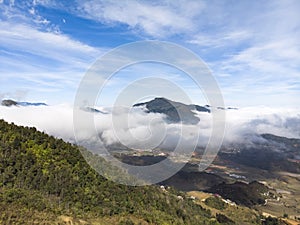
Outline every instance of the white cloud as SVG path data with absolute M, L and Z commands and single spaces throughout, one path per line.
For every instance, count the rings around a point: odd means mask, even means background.
M 269 43 L 261 44 L 247 48 L 231 56 L 225 60 L 216 62 L 213 66 L 216 74 L 231 74 L 231 77 L 220 78 L 224 83 L 225 89 L 234 93 L 232 96 L 238 95 L 238 92 L 249 93 L 249 100 L 253 96 L 259 96 L 263 99 L 267 94 L 274 97 L 264 104 L 277 102 L 277 105 L 282 105 L 286 103 L 291 99 L 299 95 L 300 87 L 299 81 L 300 77 L 299 64 L 300 66 L 300 48 L 295 37 L 291 37 L 279 40 L 270 41 Z M 290 95 L 287 99 L 286 97 Z
M 240 31 L 236 30 L 234 31 L 230 31 L 226 33 L 217 34 L 211 34 L 209 35 L 204 33 L 200 33 L 194 36 L 194 39 L 193 39 L 187 42 L 190 43 L 198 45 L 202 47 L 208 47 L 212 48 L 227 47 L 238 44 L 249 39 L 252 35 L 251 33 L 246 31 L 247 30 L 242 30 Z
M 27 25 L 18 24 L 14 24 L 7 22 L 0 22 L 0 38 L 1 46 L 10 49 L 10 51 L 24 52 L 26 53 L 35 55 L 58 61 L 65 63 L 73 63 L 75 67 L 81 61 L 88 59 L 90 60 L 94 57 L 99 56 L 100 50 L 80 42 L 72 39 L 66 35 L 40 31 L 37 29 Z
M 164 121 L 164 115 L 143 112 L 139 109 L 131 110 L 128 115 L 126 111 L 118 109 L 115 114 L 94 114 L 95 127 L 86 127 L 87 122 L 83 120 L 81 132 L 77 138 L 78 142 L 87 146 L 101 135 L 103 141 L 108 144 L 111 144 L 120 142 L 129 147 L 141 149 L 148 149 L 159 145 L 161 148 L 174 149 L 181 137 L 184 144 L 188 149 L 196 141 L 199 146 L 205 146 L 209 138 L 211 131 L 211 115 L 207 113 L 199 113 L 201 120 L 198 125 L 192 125 L 166 124 Z M 250 145 L 253 137 L 253 141 L 257 141 L 257 134 L 269 133 L 282 136 L 300 138 L 300 118 L 299 109 L 295 109 L 256 107 L 250 107 L 237 110 L 230 110 L 226 111 L 226 131 L 224 139 L 224 144 L 242 143 L 246 141 Z M 69 105 L 57 105 L 59 106 L 27 107 L 6 107 L 0 106 L 0 118 L 4 119 L 9 122 L 13 122 L 18 125 L 29 126 L 33 126 L 42 131 L 68 141 L 74 142 L 73 108 Z M 199 127 L 200 131 L 199 141 L 197 141 L 197 136 Z M 85 114 L 89 112 L 81 112 Z M 115 123 L 112 123 L 112 118 Z
M 33 73 L 39 73 L 55 71 L 65 68 L 65 71 L 84 70 L 102 53 L 101 49 L 89 45 L 74 39 L 72 37 L 60 32 L 58 27 L 40 14 L 36 7 L 39 4 L 51 4 L 47 1 L 37 1 L 30 2 L 19 2 L 12 6 L 12 4 L 5 4 L 1 5 L 0 10 L 2 12 L 0 24 L 0 40 L 1 56 L 1 64 L 2 72 L 10 74 L 15 73 L 19 71 Z M 11 67 L 5 66 L 10 64 Z
M 281 136 L 292 138 L 300 138 L 299 126 L 300 122 L 300 118 L 299 109 L 295 108 L 294 109 L 282 108 L 256 107 L 248 107 L 237 110 L 227 111 L 226 120 L 226 132 L 225 143 L 243 143 L 246 137 L 250 135 L 269 133 L 276 135 Z
M 78 7 L 80 11 L 76 11 L 79 15 L 105 23 L 119 23 L 128 25 L 131 28 L 135 30 L 139 30 L 151 36 L 158 37 L 168 36 L 175 33 L 192 32 L 196 25 L 193 20 L 195 16 L 199 14 L 204 7 L 204 3 L 195 1 L 181 1 L 174 3 L 170 1 L 153 2 L 145 1 L 120 1 L 116 2 L 112 1 L 79 1 Z

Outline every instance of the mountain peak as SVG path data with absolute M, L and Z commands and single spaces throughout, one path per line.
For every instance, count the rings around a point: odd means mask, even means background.
M 144 106 L 146 107 L 148 113 L 152 112 L 153 113 L 162 113 L 166 115 L 167 117 L 167 121 L 172 123 L 176 123 L 181 122 L 187 124 L 197 124 L 200 120 L 196 115 L 195 111 L 202 112 L 210 112 L 210 110 L 205 107 L 197 105 L 188 105 L 183 103 L 170 100 L 163 97 L 157 97 L 147 102 L 139 103 L 133 105 L 133 107 L 137 107 Z
M 2 99 L 1 105 L 4 106 L 10 107 L 11 106 L 47 106 L 47 104 L 38 102 L 37 103 L 25 102 L 20 102 L 9 99 L 4 99 L 3 101 Z
M 15 101 L 10 99 L 4 99 L 6 100 L 2 100 L 1 105 L 4 106 L 10 107 L 11 106 L 15 106 L 19 104 Z

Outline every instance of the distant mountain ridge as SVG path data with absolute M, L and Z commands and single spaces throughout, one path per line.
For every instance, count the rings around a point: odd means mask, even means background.
M 261 136 L 265 139 L 269 141 L 272 141 L 276 143 L 283 143 L 289 151 L 298 152 L 299 152 L 300 146 L 300 139 L 294 138 L 289 138 L 276 135 L 270 134 L 262 134 Z
M 80 109 L 86 112 L 94 113 L 107 114 L 109 113 L 105 112 L 104 112 L 95 108 L 91 107 L 81 107 Z
M 2 99 L 1 105 L 4 106 L 10 107 L 11 106 L 47 106 L 47 104 L 46 103 L 36 102 L 38 103 L 24 102 L 20 102 L 9 99 L 4 99 L 3 101 Z
M 259 136 L 265 141 L 253 143 L 251 146 L 245 147 L 243 144 L 239 146 L 235 146 L 235 151 L 231 152 L 220 152 L 219 156 L 225 160 L 228 160 L 240 164 L 273 172 L 283 171 L 293 173 L 300 173 L 300 139 L 283 137 L 272 134 L 266 133 Z
M 147 102 L 139 103 L 133 105 L 133 107 L 139 107 L 144 106 L 147 110 L 147 112 L 158 113 L 162 113 L 166 115 L 169 122 L 174 123 L 182 122 L 186 124 L 197 124 L 200 120 L 193 111 L 204 112 L 210 113 L 210 109 L 206 107 L 192 104 L 188 105 L 183 103 L 173 101 L 165 98 L 159 97 Z

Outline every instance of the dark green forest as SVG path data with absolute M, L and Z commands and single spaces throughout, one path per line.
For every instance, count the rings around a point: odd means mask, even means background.
M 81 153 L 79 147 L 48 135 L 33 128 L 22 127 L 0 120 L 0 220 L 0 224 L 55 224 L 56 219 L 61 215 L 65 215 L 86 220 L 97 218 L 113 218 L 121 224 L 134 224 L 135 217 L 142 224 L 219 224 L 209 211 L 202 208 L 186 197 L 184 193 L 178 192 L 171 188 L 166 191 L 157 186 L 134 187 L 115 184 L 97 174 L 86 162 Z M 184 196 L 183 200 L 177 198 L 178 195 Z

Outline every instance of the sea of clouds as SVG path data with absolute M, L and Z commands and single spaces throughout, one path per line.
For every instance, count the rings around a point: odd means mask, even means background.
M 211 135 L 212 123 L 212 119 L 211 114 L 203 112 L 197 114 L 201 121 L 196 125 L 178 124 L 166 123 L 166 118 L 164 114 L 154 113 L 147 113 L 140 108 L 133 108 L 129 111 L 122 108 L 113 110 L 108 108 L 98 108 L 105 113 L 81 112 L 84 115 L 93 117 L 93 126 L 86 127 L 85 121 L 82 121 L 82 127 L 77 126 L 76 130 L 76 139 L 74 132 L 73 107 L 70 105 L 56 105 L 52 106 L 31 106 L 27 107 L 15 106 L 10 107 L 0 106 L 0 118 L 8 122 L 12 122 L 18 125 L 35 127 L 39 130 L 72 143 L 77 143 L 89 147 L 95 140 L 105 145 L 112 145 L 117 143 L 121 143 L 129 148 L 140 149 L 152 149 L 157 147 L 168 149 L 174 149 L 180 140 L 186 148 L 190 148 L 195 144 L 202 147 L 206 145 Z M 235 110 L 226 110 L 226 118 L 225 123 L 226 127 L 223 141 L 223 145 L 227 144 L 248 142 L 248 143 L 260 141 L 261 138 L 259 134 L 267 133 L 292 138 L 300 138 L 300 114 L 298 109 L 258 107 L 248 107 Z

